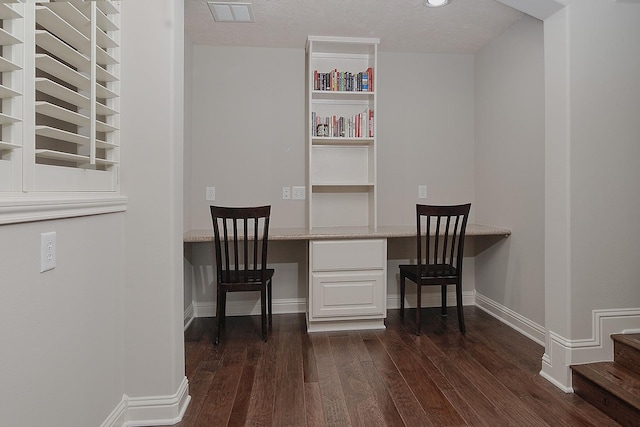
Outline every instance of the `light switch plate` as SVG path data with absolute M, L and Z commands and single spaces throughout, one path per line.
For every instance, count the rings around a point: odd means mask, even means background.
M 216 190 L 215 187 L 206 187 L 206 200 L 209 201 L 215 201 L 215 194 Z
M 421 199 L 426 199 L 427 197 L 427 186 L 423 185 L 422 185 L 418 187 L 418 198 Z
M 305 200 L 306 196 L 306 187 L 302 186 L 293 186 L 292 189 L 292 199 L 295 200 Z
M 56 232 L 48 232 L 46 233 L 41 233 L 41 238 L 40 257 L 41 261 L 40 272 L 44 272 L 56 268 Z
M 282 187 L 282 199 L 285 200 L 289 200 L 291 197 L 291 187 Z

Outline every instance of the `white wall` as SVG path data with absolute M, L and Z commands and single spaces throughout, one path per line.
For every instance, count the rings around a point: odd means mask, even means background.
M 121 106 L 122 154 L 122 191 L 130 198 L 126 215 L 125 281 L 125 388 L 128 397 L 171 396 L 175 395 L 184 379 L 182 234 L 183 230 L 183 99 L 184 46 L 183 35 L 183 2 L 158 2 L 154 0 L 122 1 L 122 97 Z
M 0 349 L 0 424 L 10 426 L 39 426 L 100 425 L 120 401 L 124 392 L 124 286 L 125 214 L 120 213 L 79 218 L 0 226 L 1 279 L 2 295 L 0 299 L 0 334 L 2 341 Z M 40 233 L 56 231 L 57 253 L 57 268 L 40 274 Z
M 210 204 L 244 206 L 272 204 L 271 227 L 296 227 L 305 225 L 305 201 L 282 200 L 282 186 L 305 185 L 304 50 L 212 47 L 195 45 L 193 54 L 192 75 L 193 88 L 192 123 L 192 153 L 190 177 L 191 183 L 191 226 L 195 229 L 211 229 Z M 205 186 L 216 186 L 216 199 L 213 204 L 205 200 Z
M 305 98 L 304 88 L 305 68 L 305 49 L 274 49 L 195 46 L 191 66 L 193 90 L 191 169 L 186 171 L 186 179 L 191 181 L 191 225 L 193 229 L 211 229 L 209 203 L 204 198 L 205 186 L 216 186 L 216 205 L 245 205 L 272 204 L 272 227 L 301 227 L 306 225 L 305 202 L 281 199 L 281 186 L 304 185 L 306 181 Z M 474 148 L 473 57 L 469 55 L 435 55 L 393 54 L 379 53 L 378 68 L 378 198 L 379 225 L 414 224 L 418 185 L 427 185 L 430 203 L 455 203 L 474 200 Z M 274 311 L 302 309 L 306 291 L 305 245 L 301 242 L 270 244 L 269 259 L 276 272 L 274 291 Z M 212 314 L 214 299 L 212 255 L 208 244 L 192 244 L 186 257 L 188 272 L 193 275 L 196 311 L 198 315 Z M 405 252 L 390 246 L 389 293 L 397 296 L 397 263 L 407 261 Z M 473 258 L 466 261 L 465 291 L 473 291 Z M 230 295 L 230 303 L 247 300 L 254 309 L 258 296 Z
M 191 208 L 192 200 L 190 173 L 192 169 L 192 127 L 191 123 L 192 115 L 192 95 L 193 91 L 192 76 L 193 52 L 193 45 L 189 39 L 185 36 L 184 41 L 185 46 L 184 71 L 184 132 L 183 155 L 183 217 L 184 231 L 191 229 Z M 193 270 L 187 260 L 190 256 L 185 256 L 183 265 L 184 271 L 184 292 L 183 303 L 185 312 L 191 317 L 190 311 L 193 299 Z M 190 251 L 190 245 L 184 245 L 185 252 Z M 189 323 L 190 318 L 184 321 Z
M 640 53 L 640 4 L 597 0 L 587 0 L 573 3 L 569 6 L 570 20 L 570 142 L 571 164 L 570 170 L 571 196 L 571 263 L 572 339 L 591 337 L 591 310 L 597 308 L 615 308 L 640 307 L 640 224 L 637 220 L 640 209 L 640 192 L 637 187 L 640 180 Z
M 419 54 L 379 52 L 378 65 L 378 225 L 415 225 L 415 203 L 443 204 L 472 203 L 471 219 L 475 214 L 474 167 L 474 68 L 473 55 Z M 411 262 L 415 259 L 415 239 L 394 239 L 388 242 L 387 289 L 389 308 L 399 307 L 399 264 Z M 464 264 L 463 291 L 472 294 L 475 284 L 474 257 L 465 257 Z M 439 305 L 439 287 L 428 287 L 423 290 L 424 305 Z M 418 185 L 427 185 L 427 199 L 418 199 Z M 414 301 L 415 288 L 410 285 L 407 290 L 409 301 Z M 473 242 L 468 242 L 466 249 L 473 252 Z
M 640 330 L 640 295 L 637 278 L 640 271 L 640 226 L 636 220 L 640 205 L 637 183 L 640 178 L 637 160 L 640 156 L 640 86 L 637 77 L 640 73 L 640 58 L 636 53 L 640 44 L 640 3 L 599 0 L 570 1 L 566 7 L 545 21 L 546 142 L 545 197 L 545 253 L 546 345 L 541 374 L 566 391 L 571 391 L 570 364 L 613 359 L 613 347 L 608 334 L 630 330 Z
M 474 202 L 474 72 L 473 55 L 412 54 L 383 52 L 379 54 L 378 69 L 378 225 L 415 225 L 415 203 L 447 204 Z M 418 199 L 418 185 L 427 185 L 428 199 Z M 472 217 L 476 209 L 472 206 Z
M 525 16 L 475 55 L 475 81 L 476 191 L 475 220 L 480 223 L 498 224 L 512 229 L 512 235 L 479 253 L 476 258 L 476 291 L 501 306 L 539 325 L 544 325 L 544 172 L 545 168 L 544 147 L 544 45 L 542 21 Z M 494 312 L 512 322 L 516 320 L 499 311 Z M 541 332 L 536 339 L 543 338 Z

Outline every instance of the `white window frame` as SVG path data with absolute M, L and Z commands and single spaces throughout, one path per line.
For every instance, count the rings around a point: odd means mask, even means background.
M 119 23 L 120 1 L 106 1 L 14 0 L 7 5 L 6 1 L 0 5 L 0 15 L 4 29 L 0 31 L 0 44 L 8 43 L 0 56 L 2 108 L 2 137 L 0 141 L 0 224 L 4 224 L 126 211 L 126 198 L 120 194 L 119 75 L 120 38 Z M 42 66 L 35 64 L 45 56 L 60 59 L 68 45 L 82 54 L 83 71 L 64 70 L 59 74 L 42 74 Z M 63 137 L 57 125 L 55 116 L 62 113 L 64 120 L 78 120 L 76 128 L 71 127 L 72 135 Z M 61 47 L 50 55 L 36 46 L 43 38 L 57 33 L 55 40 Z M 75 90 L 68 91 L 54 82 L 67 81 L 81 77 L 85 82 Z M 68 154 L 56 145 L 63 138 L 72 151 Z M 37 101 L 36 86 L 41 93 Z M 56 104 L 67 107 L 63 111 Z

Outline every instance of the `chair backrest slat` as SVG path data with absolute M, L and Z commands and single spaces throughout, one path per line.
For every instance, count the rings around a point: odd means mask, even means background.
M 266 277 L 268 232 L 270 211 L 270 206 L 248 207 L 228 207 L 210 206 L 214 234 L 214 247 L 218 281 L 227 283 L 232 282 L 245 283 L 255 279 L 264 281 Z
M 416 204 L 417 232 L 417 258 L 418 269 L 423 265 L 447 265 L 457 268 L 461 268 L 467 222 L 471 204 L 440 206 L 433 206 Z M 426 224 L 426 230 L 422 230 L 422 223 Z

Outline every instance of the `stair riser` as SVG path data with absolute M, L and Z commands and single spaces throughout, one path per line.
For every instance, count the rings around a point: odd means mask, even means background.
M 632 371 L 640 375 L 640 351 L 632 347 L 626 345 L 620 342 L 614 341 L 614 359 L 616 364 L 619 364 Z
M 640 410 L 636 409 L 600 387 L 589 380 L 574 372 L 572 375 L 572 384 L 575 394 L 579 396 L 622 425 L 622 426 L 637 427 L 640 416 Z

